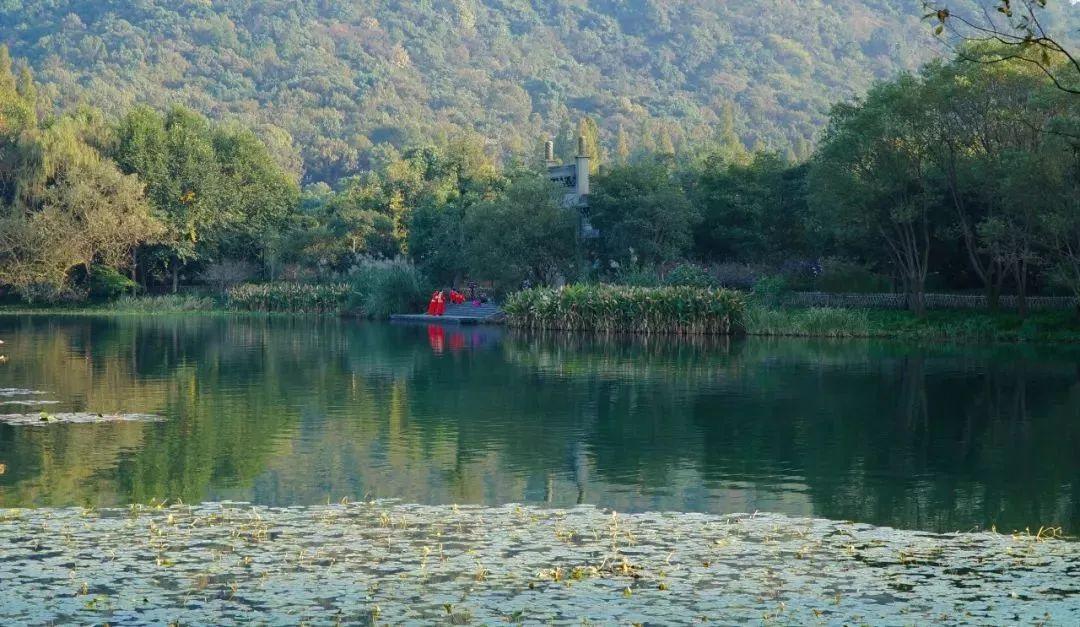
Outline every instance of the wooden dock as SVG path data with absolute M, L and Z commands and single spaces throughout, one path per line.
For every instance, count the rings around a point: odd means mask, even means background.
M 391 316 L 391 322 L 456 325 L 500 324 L 506 316 L 499 307 L 490 303 L 477 306 L 471 303 L 466 303 L 460 305 L 448 304 L 444 316 L 433 316 L 426 314 L 396 314 Z

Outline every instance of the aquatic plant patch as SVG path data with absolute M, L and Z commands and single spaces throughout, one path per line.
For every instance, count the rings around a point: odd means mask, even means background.
M 931 534 L 840 522 L 769 515 L 617 514 L 587 507 L 564 511 L 512 506 L 494 508 L 403 505 L 375 502 L 275 509 L 226 504 L 133 507 L 127 510 L 0 510 L 0 619 L 13 623 L 270 624 L 409 623 L 599 622 L 603 624 L 696 622 L 808 624 L 1077 624 L 1080 620 L 1080 588 L 1075 575 L 1080 543 L 1060 539 L 1054 529 L 1010 536 L 993 533 Z
M 45 426 L 55 424 L 92 424 L 122 422 L 157 422 L 164 421 L 163 417 L 151 414 L 132 413 L 128 414 L 109 414 L 82 412 L 66 413 L 56 413 L 40 412 L 29 414 L 10 414 L 0 415 L 0 423 L 16 426 Z
M 49 393 L 46 392 L 36 391 L 27 389 L 17 388 L 0 388 L 0 398 L 10 397 L 44 395 Z
M 732 290 L 691 287 L 636 287 L 621 285 L 575 285 L 559 288 L 541 288 L 524 290 L 511 295 L 504 306 L 509 325 L 525 328 L 628 333 L 709 334 L 722 335 L 741 332 L 744 325 L 745 305 L 742 295 Z
M 317 314 L 339 313 L 343 311 L 350 293 L 349 286 L 342 284 L 271 283 L 273 284 L 245 284 L 227 290 L 226 300 L 228 308 L 243 311 Z

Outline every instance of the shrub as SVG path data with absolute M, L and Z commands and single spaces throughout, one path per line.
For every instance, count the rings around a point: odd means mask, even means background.
M 272 284 L 246 284 L 230 288 L 226 294 L 227 305 L 230 309 L 264 312 L 313 313 L 311 314 L 341 313 L 345 310 L 350 291 L 348 286 L 343 284 L 320 284 L 274 283 Z
M 368 317 L 378 319 L 387 319 L 393 314 L 420 310 L 427 303 L 429 294 L 429 284 L 425 277 L 414 265 L 403 259 L 390 260 L 365 260 L 351 270 L 351 291 L 348 301 L 349 309 L 359 311 Z
M 636 262 L 619 268 L 615 274 L 615 283 L 626 286 L 645 287 L 658 287 L 662 285 L 662 281 L 659 273 L 655 267 L 646 265 L 638 265 Z
M 664 279 L 664 284 L 668 286 L 676 287 L 680 286 L 702 288 L 713 288 L 717 287 L 717 283 L 714 277 L 705 269 L 697 265 L 688 263 L 684 263 L 678 265 L 671 270 Z
M 225 294 L 229 288 L 249 280 L 257 274 L 257 268 L 250 262 L 239 260 L 230 260 L 226 259 L 209 265 L 200 276 L 202 281 L 217 288 L 221 294 Z
M 87 293 L 67 285 L 57 286 L 47 283 L 36 283 L 17 288 L 18 294 L 23 301 L 32 305 L 71 305 L 85 301 Z
M 782 276 L 766 276 L 759 279 L 752 288 L 752 297 L 755 304 L 765 307 L 774 308 L 778 307 L 783 304 L 784 297 L 789 291 L 787 280 Z
M 814 289 L 818 291 L 837 293 L 879 293 L 890 292 L 892 288 L 891 282 L 887 276 L 875 272 L 865 265 L 840 258 L 827 258 L 821 262 L 821 271 L 814 284 Z
M 684 287 L 649 288 L 607 285 L 591 286 L 575 285 L 556 289 L 546 288 L 526 290 L 511 295 L 505 306 L 509 325 L 528 328 L 612 332 L 702 334 L 728 334 L 742 331 L 745 306 L 741 295 L 733 291 Z
M 749 291 L 766 274 L 761 269 L 747 264 L 731 263 L 723 263 L 712 267 L 712 273 L 718 286 L 731 289 L 739 289 Z
M 90 298 L 104 300 L 113 300 L 127 294 L 131 294 L 138 289 L 138 284 L 134 281 L 113 268 L 105 266 L 94 266 L 89 277 L 88 285 Z

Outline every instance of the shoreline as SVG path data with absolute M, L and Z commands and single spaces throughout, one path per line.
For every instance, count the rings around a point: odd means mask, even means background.
M 1080 344 L 1080 319 L 1070 312 L 1032 312 L 1026 320 L 1011 312 L 933 311 L 920 319 L 907 312 L 871 309 L 809 308 L 768 309 L 752 306 L 748 311 L 747 328 L 742 332 L 726 334 L 660 333 L 647 334 L 619 331 L 567 330 L 516 325 L 513 321 L 489 322 L 484 325 L 534 332 L 556 332 L 597 335 L 642 335 L 677 338 L 696 337 L 728 337 L 887 340 L 918 343 L 941 342 L 962 345 L 1028 345 L 1067 346 Z M 89 317 L 180 316 L 294 317 L 368 321 L 390 323 L 393 321 L 373 320 L 350 313 L 258 311 L 219 308 L 184 310 L 168 310 L 108 308 L 0 308 L 0 317 L 37 316 Z
M 885 622 L 955 624 L 975 621 L 1073 623 L 1080 620 L 1080 590 L 1069 576 L 1080 556 L 1080 542 L 1060 539 L 1054 531 L 1009 536 L 989 532 L 938 534 L 768 514 L 722 516 L 686 513 L 618 514 L 591 507 L 557 510 L 518 506 L 430 506 L 369 502 L 309 507 L 266 508 L 236 503 L 131 507 L 127 509 L 0 510 L 0 536 L 10 548 L 0 560 L 0 618 L 20 622 L 183 622 L 229 624 L 249 621 L 339 623 L 449 622 L 453 624 L 507 622 L 691 623 L 705 619 L 731 622 L 830 623 Z

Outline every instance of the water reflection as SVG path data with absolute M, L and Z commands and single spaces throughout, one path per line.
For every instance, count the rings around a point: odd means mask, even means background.
M 61 402 L 54 411 L 155 412 L 169 417 L 163 424 L 53 425 L 43 429 L 0 426 L 0 506 L 113 505 L 159 498 L 252 500 L 270 504 L 316 503 L 343 497 L 393 497 L 424 503 L 594 503 L 623 510 L 772 511 L 940 530 L 996 526 L 1006 529 L 1055 524 L 1080 532 L 1080 350 L 1019 347 L 958 349 L 865 342 L 616 338 L 508 334 L 499 329 L 377 325 L 310 319 L 198 317 L 86 319 L 61 317 L 0 318 L 10 362 L 0 367 L 0 387 L 40 388 Z

